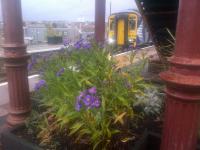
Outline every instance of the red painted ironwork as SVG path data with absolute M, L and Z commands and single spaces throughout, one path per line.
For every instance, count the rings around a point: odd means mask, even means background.
M 105 14 L 106 0 L 95 0 L 95 38 L 98 43 L 100 42 L 100 43 L 105 41 Z
M 23 123 L 26 118 L 28 115 L 31 109 L 31 105 L 29 97 L 29 93 L 27 66 L 27 61 L 29 57 L 26 52 L 26 46 L 24 43 L 23 29 L 23 25 L 21 9 L 21 1 L 19 0 L 2 0 L 2 9 L 4 28 L 4 43 L 2 47 L 4 48 L 4 56 L 7 75 L 9 91 L 9 99 L 10 97 L 9 106 L 9 114 L 7 118 L 7 120 L 8 124 L 12 126 L 17 125 Z
M 161 78 L 165 80 L 167 85 L 166 90 L 167 95 L 166 102 L 165 118 L 161 148 L 161 150 L 195 150 L 196 148 L 198 127 L 199 127 L 200 105 L 200 47 L 199 43 L 200 35 L 200 21 L 199 17 L 200 11 L 200 0 L 180 0 L 178 20 L 176 38 L 176 45 L 175 52 L 174 56 L 170 59 L 171 67 L 167 72 L 161 73 Z

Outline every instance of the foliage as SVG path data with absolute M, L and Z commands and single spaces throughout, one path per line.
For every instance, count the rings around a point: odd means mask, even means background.
M 162 37 L 160 37 L 160 38 L 162 42 L 158 43 L 157 44 L 158 48 L 157 46 L 158 54 L 159 56 L 161 61 L 167 66 L 164 67 L 168 67 L 168 58 L 172 56 L 174 52 L 175 44 L 175 35 L 173 35 L 173 34 L 169 29 L 165 28 L 165 29 L 160 31 L 160 33 Z M 164 35 L 166 36 L 163 36 Z
M 160 92 L 160 89 L 154 87 L 154 88 L 147 89 L 145 92 L 146 94 L 143 96 L 138 97 L 139 100 L 138 103 L 135 104 L 136 107 L 141 106 L 144 108 L 144 114 L 146 114 L 146 116 L 152 116 L 159 117 L 162 112 L 161 112 L 163 109 L 163 103 L 164 95 L 166 95 L 162 92 Z
M 64 137 L 71 137 L 75 143 L 92 145 L 92 149 L 108 149 L 114 141 L 116 147 L 129 142 L 135 138 L 135 136 L 132 129 L 138 127 L 138 122 L 143 118 L 143 112 L 139 112 L 134 109 L 135 104 L 139 102 L 141 97 L 145 97 L 145 91 L 151 86 L 144 81 L 140 74 L 141 69 L 144 64 L 128 70 L 127 69 L 119 70 L 113 58 L 108 59 L 109 53 L 105 49 L 95 45 L 85 46 L 83 42 L 79 43 L 74 46 L 80 50 L 67 51 L 67 50 L 60 54 L 52 57 L 47 61 L 40 63 L 39 67 L 42 67 L 43 72 L 41 81 L 36 86 L 37 93 L 35 94 L 41 98 L 41 105 L 47 109 L 42 119 L 38 119 L 37 126 L 37 136 L 40 140 L 42 144 L 50 144 L 55 137 L 55 135 L 61 135 Z

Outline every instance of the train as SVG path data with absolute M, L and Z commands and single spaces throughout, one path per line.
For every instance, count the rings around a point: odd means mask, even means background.
M 107 35 L 108 43 L 113 45 L 127 47 L 135 47 L 140 44 L 142 43 L 146 43 L 150 41 L 150 37 L 148 32 L 145 26 L 141 16 L 137 11 L 125 11 L 127 12 L 123 12 L 115 13 L 111 14 L 108 19 L 108 31 Z

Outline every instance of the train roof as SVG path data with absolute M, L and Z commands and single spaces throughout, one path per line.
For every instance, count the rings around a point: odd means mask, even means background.
M 167 31 L 167 29 L 173 34 L 175 35 L 177 19 L 178 11 L 179 0 L 136 0 L 136 1 L 139 11 L 141 14 L 150 31 L 153 40 L 156 46 L 160 46 L 163 42 L 165 42 L 169 34 Z
M 115 15 L 125 14 L 134 13 L 138 15 L 139 16 L 141 16 L 139 11 L 138 10 L 134 10 L 130 9 L 128 10 L 117 12 L 112 13 L 110 16 Z

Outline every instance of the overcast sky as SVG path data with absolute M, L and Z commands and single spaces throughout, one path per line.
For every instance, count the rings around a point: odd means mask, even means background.
M 37 21 L 46 20 L 58 20 L 77 21 L 79 17 L 80 18 L 84 18 L 85 20 L 92 21 L 94 20 L 94 4 L 95 0 L 20 0 L 22 1 L 22 5 L 23 17 L 25 21 L 28 20 L 33 20 Z M 107 10 L 107 16 L 109 15 L 110 1 L 112 2 L 112 12 L 123 11 L 129 9 L 136 9 L 135 1 L 133 0 L 107 0 L 107 7 L 106 12 Z

